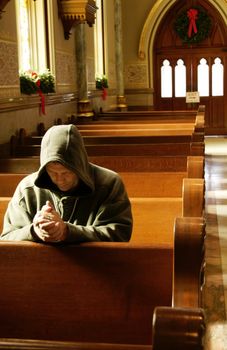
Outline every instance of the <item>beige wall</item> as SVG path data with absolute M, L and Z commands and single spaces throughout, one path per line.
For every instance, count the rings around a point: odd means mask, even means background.
M 28 133 L 35 132 L 39 123 L 44 123 L 47 128 L 55 123 L 56 119 L 60 118 L 64 121 L 77 110 L 76 98 L 76 75 L 75 46 L 73 34 L 69 41 L 64 39 L 64 33 L 62 23 L 58 16 L 57 0 L 53 0 L 54 20 L 54 36 L 53 38 L 55 47 L 54 52 L 54 59 L 56 69 L 54 73 L 56 78 L 56 94 L 54 99 L 46 98 L 45 115 L 40 114 L 40 101 L 38 96 L 33 96 L 21 95 L 19 84 L 18 61 L 17 35 L 16 18 L 15 0 L 7 3 L 0 21 L 0 145 L 9 142 L 11 136 L 17 133 L 20 128 L 25 128 Z
M 16 20 L 15 5 L 13 0 L 6 5 L 5 11 L 2 16 L 0 20 L 0 98 L 6 96 L 8 97 L 17 96 L 20 94 L 19 89 L 18 66 L 18 61 L 17 38 Z
M 54 27 L 53 48 L 55 66 L 56 86 L 56 93 L 50 101 L 47 97 L 46 115 L 39 115 L 39 98 L 35 97 L 29 97 L 20 95 L 18 70 L 17 35 L 15 4 L 17 0 L 11 0 L 7 4 L 0 20 L 0 137 L 0 144 L 7 142 L 12 134 L 16 133 L 21 126 L 30 131 L 35 131 L 38 122 L 44 122 L 47 127 L 53 124 L 56 118 L 60 117 L 63 121 L 67 121 L 68 116 L 77 112 L 77 71 L 75 53 L 75 30 L 73 29 L 69 40 L 65 40 L 62 22 L 58 15 L 57 0 L 52 0 L 54 14 L 53 19 Z M 126 101 L 128 105 L 152 106 L 153 102 L 152 79 L 152 57 L 141 59 L 138 54 L 141 42 L 141 35 L 144 35 L 146 48 L 150 47 L 151 35 L 155 34 L 154 22 L 161 18 L 165 11 L 176 0 L 122 0 L 122 25 L 124 73 L 124 82 Z M 94 27 L 86 26 L 87 74 L 89 94 L 94 110 L 98 111 L 100 107 L 104 109 L 114 108 L 116 104 L 116 80 L 115 49 L 114 8 L 114 0 L 104 0 L 105 62 L 106 74 L 109 82 L 108 97 L 106 101 L 102 100 L 100 91 L 95 90 L 94 37 Z M 227 24 L 226 0 L 210 0 L 217 7 Z M 155 20 L 151 16 L 153 9 L 156 16 Z
M 71 35 L 69 40 L 65 40 L 64 35 L 64 30 L 62 22 L 58 15 L 57 1 L 56 0 L 52 2 L 56 5 L 53 7 L 54 11 L 54 32 L 55 54 L 55 65 L 56 73 L 55 71 L 56 79 L 56 83 L 57 92 L 69 92 L 76 91 L 76 85 L 77 87 L 76 78 L 77 80 L 76 73 L 75 48 L 74 30 L 72 27 Z

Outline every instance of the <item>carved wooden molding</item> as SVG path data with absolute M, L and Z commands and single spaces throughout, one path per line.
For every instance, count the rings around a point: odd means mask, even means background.
M 71 28 L 75 25 L 81 23 L 87 22 L 89 26 L 93 25 L 95 21 L 95 13 L 97 9 L 96 5 L 94 0 L 58 0 L 58 6 L 59 16 L 61 17 L 64 29 L 64 33 L 65 39 L 69 39 L 70 33 Z
M 2 16 L 2 14 L 4 11 L 3 10 L 6 5 L 10 0 L 0 0 L 0 20 Z

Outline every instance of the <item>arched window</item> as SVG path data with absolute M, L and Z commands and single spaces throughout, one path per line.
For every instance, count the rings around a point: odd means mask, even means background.
M 177 65 L 175 67 L 175 97 L 185 97 L 186 95 L 186 68 L 182 59 L 180 59 L 177 61 Z
M 202 96 L 209 96 L 209 67 L 206 59 L 202 58 L 200 61 L 200 63 L 197 68 L 198 78 L 198 82 L 197 80 L 199 95 Z
M 161 97 L 168 97 L 168 98 L 172 97 L 172 68 L 169 61 L 166 59 L 165 59 L 161 68 Z
M 221 59 L 217 57 L 216 59 L 215 57 L 214 63 L 212 66 L 212 96 L 223 96 L 224 94 L 224 70 L 222 62 L 221 64 Z

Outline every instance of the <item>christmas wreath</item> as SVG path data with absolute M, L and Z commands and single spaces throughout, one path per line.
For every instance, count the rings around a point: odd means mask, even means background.
M 206 12 L 199 8 L 195 7 L 182 12 L 176 19 L 174 24 L 174 28 L 177 33 L 184 43 L 190 44 L 194 44 L 199 43 L 204 40 L 209 36 L 211 28 L 211 23 L 212 25 L 211 19 Z

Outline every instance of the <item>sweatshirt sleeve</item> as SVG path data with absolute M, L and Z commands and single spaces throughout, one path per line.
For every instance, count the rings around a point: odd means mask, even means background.
M 35 241 L 35 240 L 32 234 L 32 218 L 23 206 L 13 197 L 10 201 L 4 217 L 3 230 L 0 237 L 0 240 L 23 241 Z

